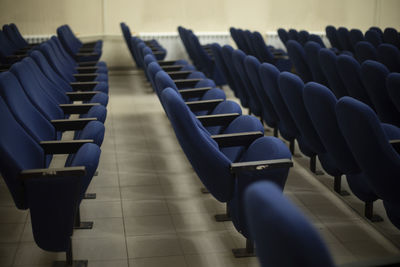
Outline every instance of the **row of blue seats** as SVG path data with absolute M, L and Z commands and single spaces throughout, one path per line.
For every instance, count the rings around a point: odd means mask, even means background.
M 210 156 L 216 154 L 215 158 L 221 158 L 219 152 L 232 161 L 238 156 L 237 150 L 227 146 L 237 145 L 233 140 L 239 132 L 255 130 L 263 133 L 263 128 L 254 117 L 239 115 L 243 112 L 234 102 L 225 100 L 225 94 L 213 84 L 212 80 L 205 80 L 205 75 L 197 71 L 181 71 L 165 72 L 149 49 L 145 47 L 142 52 L 148 76 L 172 124 L 183 149 L 207 189 L 220 201 L 228 201 L 232 218 L 236 228 L 248 238 L 247 250 L 236 251 L 236 255 L 247 255 L 252 253 L 250 240 L 255 240 L 257 252 L 264 267 L 272 263 L 279 267 L 286 264 L 301 263 L 305 266 L 333 266 L 329 253 L 316 232 L 302 215 L 278 194 L 283 188 L 281 179 L 278 187 L 267 184 L 256 184 L 238 179 L 234 187 L 238 193 L 226 199 L 226 188 L 233 188 L 223 182 L 224 173 Z M 326 172 L 336 177 L 335 189 L 340 193 L 340 176 L 346 174 L 351 190 L 366 203 L 365 215 L 372 220 L 377 220 L 372 211 L 372 202 L 378 198 L 383 199 L 390 219 L 399 227 L 393 181 L 387 184 L 383 181 L 379 182 L 376 169 L 384 169 L 382 165 L 373 167 L 371 163 L 381 156 L 382 150 L 364 161 L 358 159 L 369 142 L 374 138 L 374 127 L 384 133 L 378 143 L 387 144 L 389 139 L 397 139 L 400 133 L 398 128 L 391 125 L 380 123 L 373 111 L 357 100 L 347 97 L 338 101 L 334 94 L 325 86 L 311 82 L 306 84 L 295 74 L 284 72 L 280 73 L 276 67 L 267 63 L 262 64 L 254 57 L 245 55 L 240 50 L 234 51 L 231 47 L 212 44 L 214 58 L 232 89 L 237 95 L 244 94 L 250 97 L 263 94 L 262 107 L 268 99 L 277 117 L 280 130 L 293 135 L 298 141 L 303 153 L 311 152 L 313 159 L 317 154 Z M 298 244 L 295 249 L 287 249 L 287 243 L 282 241 L 282 232 L 295 235 L 294 244 Z M 272 217 L 267 212 L 272 210 L 283 217 L 282 220 Z M 286 148 L 278 141 L 280 151 L 290 157 Z M 264 148 L 264 152 L 253 152 L 265 158 L 270 150 Z M 393 154 L 393 147 L 386 145 L 386 155 Z M 248 121 L 246 127 L 237 121 L 232 123 L 239 118 Z M 307 238 L 307 246 L 304 245 L 304 233 L 308 233 Z M 180 79 L 173 80 L 173 76 L 180 74 Z M 360 118 L 365 118 L 361 124 L 356 124 Z M 295 224 L 301 227 L 284 227 Z M 370 135 L 363 135 L 367 128 Z M 258 149 L 252 145 L 247 149 Z M 275 227 L 265 229 L 268 224 Z M 231 163 L 231 168 L 235 169 L 236 165 Z M 268 172 L 261 177 L 268 178 Z M 200 83 L 205 83 L 210 86 L 205 87 Z M 229 125 L 221 127 L 222 122 Z M 374 152 L 380 149 L 374 146 Z M 354 138 L 362 139 L 354 142 Z M 282 207 L 276 205 L 283 202 Z M 251 127 L 249 121 L 254 121 Z M 269 191 L 271 197 L 266 197 Z
M 248 30 L 243 30 L 238 28 L 231 27 L 230 30 L 231 36 L 235 43 L 238 48 L 248 55 L 251 55 L 259 59 L 260 62 L 266 62 L 275 65 L 281 71 L 290 71 L 292 67 L 292 64 L 286 53 L 280 49 L 276 49 L 271 46 L 267 46 L 261 34 L 256 31 L 252 33 Z
M 391 70 L 387 68 L 384 64 L 371 60 L 366 60 L 360 65 L 357 60 L 349 55 L 338 55 L 314 42 L 307 42 L 303 48 L 297 41 L 290 40 L 287 44 L 288 53 L 294 65 L 297 72 L 304 82 L 314 81 L 324 85 L 330 88 L 337 98 L 345 96 L 351 96 L 367 104 L 376 111 L 382 122 L 389 123 L 400 126 L 399 116 L 400 106 L 397 84 L 396 82 L 398 78 L 396 74 L 390 74 Z M 400 60 L 400 53 L 396 47 L 396 55 Z M 390 46 L 382 44 L 379 48 L 385 48 L 382 46 Z M 395 60 L 396 56 L 391 58 Z
M 66 266 L 87 266 L 88 261 L 73 261 L 71 237 L 74 229 L 91 229 L 94 222 L 81 222 L 79 206 L 83 198 L 94 198 L 95 194 L 87 194 L 86 191 L 97 169 L 101 152 L 100 147 L 103 141 L 105 129 L 104 124 L 107 115 L 108 91 L 108 71 L 105 62 L 93 61 L 93 55 L 89 58 L 92 66 L 80 67 L 78 61 L 70 55 L 57 37 L 53 36 L 51 39 L 33 47 L 23 59 L 12 64 L 8 70 L 0 74 L 0 124 L 4 126 L 0 138 L 0 172 L 18 209 L 29 209 L 34 240 L 39 247 L 47 251 L 58 252 L 66 252 L 66 263 L 57 263 Z M 64 165 L 49 167 L 55 154 L 68 154 Z M 62 135 L 66 131 L 74 131 L 72 139 Z
M 218 221 L 232 220 L 237 230 L 247 238 L 250 238 L 242 204 L 243 193 L 247 185 L 259 180 L 272 180 L 283 190 L 288 173 L 288 168 L 292 166 L 290 152 L 282 141 L 274 137 L 265 137 L 263 125 L 255 116 L 242 115 L 241 107 L 235 102 L 225 100 L 226 96 L 222 89 L 216 88 L 216 84 L 199 71 L 192 71 L 184 78 L 173 80 L 168 72 L 163 70 L 149 48 L 143 48 L 145 66 L 147 74 L 174 129 L 182 148 L 197 174 L 208 191 L 218 200 L 227 204 L 227 213 L 215 215 Z M 246 248 L 233 250 L 235 257 L 241 257 L 254 255 L 253 240 L 247 239 Z M 188 71 L 182 71 L 182 75 Z M 178 73 L 174 70 L 173 75 Z

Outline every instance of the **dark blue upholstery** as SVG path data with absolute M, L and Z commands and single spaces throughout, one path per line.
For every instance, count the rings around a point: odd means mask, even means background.
M 270 182 L 262 181 L 250 185 L 245 192 L 244 201 L 245 213 L 251 236 L 255 241 L 257 255 L 262 267 L 267 267 L 272 266 L 279 267 L 302 266 L 316 267 L 323 266 L 335 266 L 327 247 L 310 221 L 291 203 L 283 196 L 280 188 Z
M 373 46 L 377 48 L 383 42 L 382 37 L 383 37 L 380 33 L 375 30 L 368 30 L 365 34 L 365 40 L 371 43 Z
M 318 58 L 320 66 L 327 79 L 329 87 L 335 95 L 339 98 L 349 94 L 340 76 L 339 77 L 337 62 L 337 57 L 334 52 L 329 49 L 324 48 L 319 50 Z
M 337 32 L 336 28 L 334 26 L 330 25 L 329 25 L 325 27 L 326 35 L 328 39 L 329 40 L 332 47 L 336 48 L 340 51 L 341 50 L 343 50 L 340 43 L 338 39 Z
M 378 62 L 374 61 L 366 60 L 361 66 L 361 76 L 363 83 L 379 117 L 382 122 L 388 123 L 400 126 L 400 114 L 395 107 L 389 97 L 386 87 L 386 78 L 390 71 L 382 64 Z
M 399 112 L 400 112 L 400 73 L 390 73 L 387 77 L 386 81 L 386 85 L 388 92 L 389 95 L 393 103 L 396 107 Z
M 261 64 L 256 58 L 251 56 L 247 56 L 245 60 L 245 65 L 248 77 L 252 85 L 255 90 L 258 97 L 260 99 L 262 111 L 262 117 L 263 121 L 270 127 L 275 129 L 278 125 L 278 117 L 272 104 L 271 100 L 265 90 L 261 82 L 259 71 Z
M 337 70 L 348 92 L 348 95 L 361 101 L 372 107 L 373 105 L 361 79 L 361 67 L 359 63 L 352 57 L 345 55 L 341 55 L 337 57 L 336 65 L 337 63 Z
M 237 94 L 239 99 L 242 106 L 246 108 L 249 108 L 249 98 L 245 89 L 245 86 L 240 78 L 238 73 L 235 67 L 234 68 L 233 57 L 233 53 L 234 49 L 230 46 L 229 45 L 225 45 L 224 47 L 223 45 L 221 52 L 226 65 L 228 66 L 228 69 L 231 74 L 232 80 L 235 85 L 236 91 Z
M 353 49 L 354 50 L 357 43 L 365 40 L 364 36 L 361 30 L 357 29 L 351 29 L 349 33 L 349 40 L 351 45 Z
M 355 56 L 358 61 L 360 64 L 365 61 L 368 60 L 377 60 L 377 51 L 375 47 L 369 42 L 365 41 L 360 41 L 362 42 L 358 42 L 355 46 Z
M 279 28 L 277 31 L 279 37 L 283 44 L 286 46 L 286 42 L 290 39 L 289 38 L 288 34 L 286 30 L 282 28 Z
M 232 55 L 233 66 L 236 70 L 243 85 L 243 89 L 248 97 L 248 100 L 250 112 L 259 117 L 262 113 L 262 106 L 261 101 L 258 97 L 256 90 L 251 83 L 246 71 L 244 63 L 246 57 L 245 53 L 240 50 L 235 50 Z
M 319 51 L 321 50 L 321 46 L 317 43 L 312 41 L 309 41 L 305 44 L 304 49 L 306 58 L 308 65 L 313 77 L 313 81 L 317 82 L 321 84 L 326 85 L 328 84 L 327 79 L 322 69 L 319 58 Z
M 77 207 L 97 167 L 100 154 L 100 150 L 98 146 L 94 144 L 84 144 L 76 154 L 70 166 L 86 166 L 86 175 L 82 177 L 45 177 L 26 180 L 18 179 L 22 170 L 41 168 L 46 168 L 44 157 L 44 151 L 23 129 L 14 119 L 7 107 L 2 98 L 0 98 L 0 124 L 7 125 L 2 132 L 0 140 L 0 155 L 3 160 L 0 163 L 0 172 L 8 187 L 18 208 L 23 209 L 29 208 L 30 212 L 33 234 L 35 241 L 41 249 L 52 251 L 67 251 L 70 247 L 70 239 L 72 232 L 74 219 Z
M 308 40 L 309 42 L 309 35 L 310 35 L 308 31 L 302 30 L 300 31 L 299 31 L 298 35 L 298 39 L 299 43 L 303 45 L 303 47 Z
M 289 40 L 292 40 L 299 41 L 298 31 L 294 29 L 290 29 L 289 28 L 288 33 Z
M 364 173 L 368 183 L 374 191 L 383 201 L 388 217 L 396 227 L 400 228 L 400 221 L 399 198 L 398 190 L 399 186 L 399 181 L 398 177 L 400 162 L 399 154 L 393 148 L 389 143 L 390 138 L 384 131 L 379 120 L 374 111 L 364 104 L 352 98 L 346 97 L 339 100 L 336 106 L 336 112 L 340 128 L 357 162 Z M 397 127 L 397 134 L 396 139 L 399 138 L 399 130 Z
M 396 29 L 388 27 L 384 30 L 383 34 L 383 38 L 384 42 L 392 45 L 400 49 L 400 38 L 399 33 Z
M 165 104 L 166 110 L 176 134 L 178 140 L 183 150 L 197 174 L 211 194 L 218 200 L 222 202 L 228 202 L 229 209 L 235 226 L 244 236 L 247 236 L 247 229 L 243 214 L 242 202 L 243 192 L 247 185 L 260 179 L 267 180 L 271 179 L 283 189 L 289 169 L 281 169 L 269 170 L 258 172 L 246 172 L 239 174 L 236 180 L 233 175 L 229 170 L 232 162 L 225 154 L 220 151 L 216 142 L 210 138 L 209 133 L 199 126 L 192 114 L 177 93 L 172 88 L 166 88 L 162 94 L 162 98 Z M 247 149 L 239 148 L 243 150 L 236 160 L 238 162 L 263 160 L 283 158 L 290 158 L 290 154 L 283 142 L 278 139 L 271 137 L 262 137 L 253 142 Z M 263 128 L 260 122 L 256 118 L 248 116 L 243 116 L 236 119 L 241 121 L 234 127 L 236 132 L 243 127 L 248 128 L 244 124 L 252 124 L 257 129 L 262 130 Z
M 293 40 L 290 40 L 286 43 L 288 54 L 297 72 L 304 82 L 308 82 L 313 80 L 312 74 L 310 69 L 307 63 L 305 52 L 303 48 L 298 42 Z
M 381 28 L 374 26 L 373 26 L 369 28 L 369 30 L 376 31 L 381 38 L 383 38 L 383 30 L 382 32 Z
M 391 72 L 400 72 L 400 52 L 398 48 L 393 45 L 389 44 L 383 44 L 379 45 L 377 50 L 378 54 L 378 58 L 379 62 L 383 63 L 389 70 Z
M 28 43 L 23 37 L 19 31 L 17 27 L 14 23 L 12 23 L 8 25 L 12 32 L 12 34 L 10 31 L 8 35 L 12 35 L 13 37 L 14 42 L 16 42 L 18 46 L 18 47 L 23 48 L 28 46 L 29 45 Z
M 211 46 L 213 52 L 214 58 L 216 65 L 219 69 L 225 80 L 234 93 L 237 98 L 239 96 L 238 95 L 236 87 L 236 83 L 234 82 L 230 72 L 229 69 L 230 66 L 227 65 L 223 57 L 222 53 L 222 49 L 220 45 L 214 42 Z
M 328 88 L 314 83 L 310 83 L 305 86 L 303 94 L 305 107 L 308 113 L 314 127 L 325 149 L 335 164 L 335 166 L 340 172 L 340 174 L 345 174 L 349 185 L 353 193 L 360 199 L 365 202 L 374 202 L 377 198 L 376 194 L 372 191 L 364 177 L 340 130 L 337 120 L 335 110 L 337 99 Z
M 349 51 L 353 51 L 353 48 L 350 41 L 350 35 L 348 29 L 344 27 L 339 27 L 337 30 L 337 34 L 338 40 L 343 51 L 344 50 Z
M 308 41 L 312 41 L 317 43 L 322 47 L 320 48 L 325 48 L 325 44 L 323 43 L 322 38 L 318 35 L 314 34 L 310 34 L 308 38 Z

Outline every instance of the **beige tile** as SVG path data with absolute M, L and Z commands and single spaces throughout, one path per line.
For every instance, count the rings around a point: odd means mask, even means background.
M 65 260 L 65 253 L 60 252 L 58 253 L 45 251 L 41 249 L 33 242 L 24 242 L 19 244 L 14 263 L 14 266 L 27 265 L 46 265 L 50 266 L 54 260 Z M 73 251 L 77 251 L 75 247 Z
M 209 213 L 213 214 L 217 213 L 217 209 L 215 204 L 215 200 L 213 199 L 202 197 L 182 198 L 178 198 L 179 197 L 172 199 L 173 198 L 167 199 L 167 201 L 169 210 L 171 214 L 192 213 Z
M 89 230 L 74 230 L 73 238 L 77 240 L 85 238 L 124 238 L 124 233 L 123 218 L 98 218 L 94 220 L 93 228 Z
M 162 215 L 158 216 L 151 216 L 129 217 L 125 217 L 124 219 L 126 234 L 126 236 L 149 235 L 152 234 L 156 234 L 175 233 L 175 229 L 170 216 L 168 215 Z
M 133 172 L 129 172 L 125 173 L 121 172 L 120 171 L 119 176 L 120 187 L 129 186 L 152 185 L 156 185 L 160 184 L 159 179 L 157 173 L 153 172 L 147 173 Z
M 17 250 L 18 243 L 14 243 L 4 244 L 0 243 L 0 266 L 7 267 L 12 266 Z
M 159 266 L 168 267 L 188 267 L 185 260 L 184 256 L 168 256 L 166 257 L 162 257 L 144 258 L 130 259 L 129 262 L 129 266 L 132 267 L 161 267 Z
M 185 255 L 185 258 L 188 264 L 188 266 L 193 267 L 207 267 L 211 266 L 226 267 L 244 267 L 248 265 L 249 260 L 244 258 L 240 259 L 234 258 L 232 254 L 230 253 L 206 253 L 208 254 L 192 255 Z
M 163 191 L 161 186 L 159 185 L 151 185 L 149 186 L 126 186 L 121 188 L 121 193 L 123 201 L 124 200 L 160 200 L 164 199 Z
M 82 201 L 81 206 L 80 204 L 81 218 L 84 219 L 108 218 L 117 217 L 122 217 L 122 214 L 121 201 L 92 201 L 88 200 L 86 201 Z
M 28 215 L 28 211 L 26 210 L 20 210 L 18 209 L 14 206 L 0 206 L 0 215 L 1 213 L 0 219 L 0 223 L 24 223 L 27 219 Z
M 106 238 L 86 238 L 73 240 L 74 251 L 76 259 L 87 259 L 90 261 L 117 260 L 122 259 L 127 259 L 127 250 L 125 241 L 125 237 L 108 237 Z
M 180 233 L 179 237 L 183 250 L 185 254 L 203 254 L 207 253 L 230 252 L 235 246 L 232 237 L 228 231 L 209 231 L 205 232 L 194 232 Z
M 12 224 L 6 224 L 2 223 L 1 225 L 0 223 L 0 243 L 12 243 L 19 242 L 20 239 L 22 235 L 24 227 L 24 223 Z
M 153 235 L 143 236 L 127 237 L 128 251 L 129 258 L 133 258 L 152 257 L 166 256 L 183 255 L 183 253 L 179 241 L 178 237 L 174 234 L 167 235 Z
M 182 214 L 173 214 L 172 216 L 175 227 L 177 232 L 198 231 L 221 230 L 225 230 L 225 227 L 223 223 L 217 222 L 215 220 L 213 214 L 203 213 L 187 213 Z
M 139 200 L 137 201 L 123 200 L 123 209 L 124 217 L 144 216 L 153 215 L 162 215 L 169 214 L 169 210 L 167 204 L 164 200 Z

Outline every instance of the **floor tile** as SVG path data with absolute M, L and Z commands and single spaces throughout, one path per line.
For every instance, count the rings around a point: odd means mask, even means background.
M 168 267 L 188 267 L 185 260 L 184 256 L 168 256 L 166 257 L 162 257 L 144 258 L 130 259 L 129 262 L 129 266 L 132 267 L 161 267 L 159 266 Z
M 174 234 L 167 235 L 153 235 L 143 236 L 127 237 L 128 251 L 129 258 L 155 257 L 166 256 L 183 255 L 183 253 L 179 241 L 178 237 Z
M 160 215 L 158 216 L 150 216 L 128 217 L 124 218 L 125 227 L 127 236 L 143 235 L 156 234 L 175 233 L 175 229 L 170 215 Z

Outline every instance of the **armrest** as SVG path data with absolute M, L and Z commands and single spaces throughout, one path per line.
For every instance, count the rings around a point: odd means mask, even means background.
M 400 153 L 400 139 L 393 139 L 395 140 L 390 140 L 389 142 L 396 151 L 398 153 Z
M 210 87 L 201 87 L 197 88 L 183 89 L 178 90 L 182 97 L 185 98 L 196 97 L 204 95 L 204 93 L 213 88 Z
M 289 159 L 277 159 L 275 160 L 270 160 L 256 161 L 244 162 L 232 163 L 230 167 L 231 174 L 232 173 L 237 174 L 244 171 L 260 171 L 269 169 L 284 168 L 289 168 L 293 166 L 293 162 Z
M 79 91 L 77 92 L 66 92 L 66 94 L 72 102 L 73 101 L 89 101 L 95 95 L 101 91 Z
M 20 178 L 24 180 L 25 179 L 37 178 L 61 176 L 63 177 L 74 176 L 82 176 L 86 175 L 86 168 L 83 166 L 76 166 L 74 167 L 52 168 L 34 169 L 30 169 L 21 171 L 20 176 Z
M 192 112 L 206 110 L 211 110 L 215 108 L 218 104 L 224 101 L 224 99 L 214 99 L 212 100 L 207 100 L 195 101 L 185 102 L 187 106 L 191 109 Z
M 59 106 L 63 111 L 66 114 L 85 114 L 94 106 L 101 105 L 98 103 L 88 103 L 86 104 L 60 104 Z
M 168 71 L 178 71 L 184 67 L 183 65 L 169 65 L 165 66 L 161 66 L 162 69 L 167 72 Z
M 73 87 L 71 88 L 77 91 L 88 91 L 93 90 L 95 86 L 99 84 L 99 82 L 93 81 L 90 81 L 86 82 L 70 82 L 70 86 Z
M 95 65 L 99 62 L 95 61 L 88 61 L 86 62 L 77 62 L 78 66 L 97 66 Z
M 77 81 L 87 82 L 88 81 L 92 81 L 99 75 L 95 74 L 73 74 L 73 75 Z
M 74 68 L 77 70 L 79 74 L 86 74 L 95 73 L 98 69 L 98 67 L 94 66 L 82 66 Z
M 161 51 L 152 50 L 152 53 L 155 55 L 159 55 L 164 54 L 167 52 Z
M 250 145 L 253 141 L 265 135 L 262 132 L 258 131 L 253 131 L 251 132 L 247 132 L 228 134 L 212 135 L 211 138 L 218 143 L 219 147 L 223 147 L 242 146 L 246 146 Z
M 42 141 L 38 144 L 43 148 L 45 154 L 73 154 L 77 152 L 81 146 L 87 143 L 93 143 L 93 140 L 89 139 L 84 139 L 80 140 L 66 140 L 58 141 L 60 140 L 54 141 Z
M 173 79 L 183 79 L 187 77 L 187 76 L 193 72 L 194 71 L 171 71 L 166 73 Z
M 79 52 L 75 54 L 76 57 L 87 56 L 95 56 L 99 55 L 98 53 L 94 52 L 85 52 L 83 53 Z
M 196 116 L 196 117 L 202 124 L 202 125 L 206 127 L 211 126 L 215 126 L 226 125 L 230 123 L 235 119 L 241 115 L 238 113 L 226 113 L 226 114 L 206 115 L 200 116 Z
M 177 87 L 180 88 L 185 88 L 183 87 L 189 88 L 187 87 L 191 88 L 195 86 L 199 81 L 204 80 L 202 79 L 176 79 L 178 80 L 173 80 Z
M 161 66 L 169 66 L 174 64 L 177 62 L 174 60 L 167 60 L 169 61 L 165 60 L 160 60 L 156 62 Z
M 91 121 L 95 121 L 98 119 L 94 118 L 82 118 L 78 119 L 67 119 L 51 120 L 51 122 L 54 127 L 56 131 L 72 131 L 81 130 Z
M 81 47 L 78 52 L 79 53 L 90 53 L 94 52 L 94 47 Z

